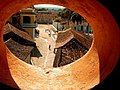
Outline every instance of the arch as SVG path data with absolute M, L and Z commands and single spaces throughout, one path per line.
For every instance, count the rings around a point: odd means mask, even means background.
M 28 90 L 41 88 L 41 90 L 48 89 L 74 89 L 76 90 L 89 89 L 93 87 L 98 84 L 106 78 L 109 73 L 113 70 L 117 62 L 118 57 L 120 52 L 120 39 L 119 41 L 120 36 L 120 32 L 118 27 L 114 19 L 108 10 L 97 1 L 95 0 L 74 0 L 73 2 L 69 0 L 21 0 L 3 0 L 5 1 L 0 1 L 1 5 L 0 6 L 0 36 L 0 82 L 4 83 L 11 86 L 15 88 L 18 88 Z M 48 70 L 43 70 L 40 68 L 36 68 L 38 67 L 31 66 L 23 62 L 17 58 L 6 48 L 2 38 L 3 36 L 3 29 L 6 22 L 9 17 L 21 9 L 22 9 L 29 6 L 37 4 L 47 4 L 52 4 L 61 5 L 66 7 L 80 14 L 84 17 L 85 17 L 92 27 L 94 31 L 94 39 L 91 47 L 87 54 L 79 60 L 73 63 L 60 68 L 56 68 Z M 46 74 L 45 71 L 48 72 L 48 71 L 51 73 Z

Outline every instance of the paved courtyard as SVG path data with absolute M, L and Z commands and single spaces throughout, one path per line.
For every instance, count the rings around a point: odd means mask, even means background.
M 38 24 L 38 27 L 35 29 L 39 30 L 39 36 L 36 38 L 35 39 L 36 45 L 42 56 L 43 57 L 36 58 L 38 57 L 32 57 L 31 60 L 33 65 L 39 67 L 43 68 L 44 69 L 53 68 L 53 65 L 55 54 L 53 53 L 55 45 L 56 36 L 54 34 L 53 30 L 55 30 L 55 29 L 52 25 Z M 51 32 L 51 36 L 50 34 Z

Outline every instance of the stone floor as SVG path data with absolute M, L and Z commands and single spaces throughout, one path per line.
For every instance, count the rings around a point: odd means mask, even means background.
M 53 64 L 55 55 L 53 52 L 55 46 L 55 42 L 56 38 L 52 36 L 54 33 L 52 30 L 54 29 L 54 30 L 56 29 L 52 26 L 54 25 L 51 25 L 39 24 L 37 28 L 35 29 L 39 30 L 39 36 L 36 38 L 35 39 L 36 44 L 38 49 L 42 55 L 43 56 L 38 58 L 36 57 L 32 57 L 31 60 L 32 64 L 38 67 L 40 67 L 44 69 L 51 68 L 53 68 Z M 51 35 L 48 34 L 51 32 Z M 45 30 L 50 30 L 48 31 Z

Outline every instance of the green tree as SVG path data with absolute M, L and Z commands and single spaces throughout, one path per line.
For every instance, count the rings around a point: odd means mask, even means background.
M 71 19 L 71 14 L 74 12 L 72 11 L 67 8 L 66 8 L 64 9 L 60 12 L 59 13 L 58 15 L 63 18 L 66 19 L 67 19 L 68 23 L 68 26 Z
M 47 9 L 45 8 L 35 8 L 35 10 L 36 12 L 41 11 L 47 11 Z
M 73 12 L 71 16 L 71 19 L 74 24 L 76 23 L 74 22 L 77 22 L 77 26 L 80 21 L 80 25 L 84 19 L 82 16 L 75 12 Z

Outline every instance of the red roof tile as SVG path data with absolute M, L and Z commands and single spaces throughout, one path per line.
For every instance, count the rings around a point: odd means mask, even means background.
M 5 43 L 8 48 L 15 56 L 24 61 L 31 52 L 31 50 L 35 47 L 29 46 L 27 46 L 20 44 L 19 43 L 14 41 L 15 40 L 9 39 L 6 41 L 5 42 Z
M 67 43 L 72 39 L 74 38 L 84 45 L 85 47 L 89 49 L 91 47 L 92 39 L 91 37 L 87 36 L 84 34 L 78 31 L 71 29 L 67 29 L 69 30 L 59 32 L 58 35 L 56 42 L 56 46 L 54 47 L 58 48 L 63 46 Z
M 4 27 L 4 32 L 3 33 L 4 35 L 8 33 L 12 32 L 21 37 L 22 38 L 23 38 L 29 41 L 34 42 L 34 41 L 30 35 L 25 32 L 20 30 L 9 23 L 7 23 Z

